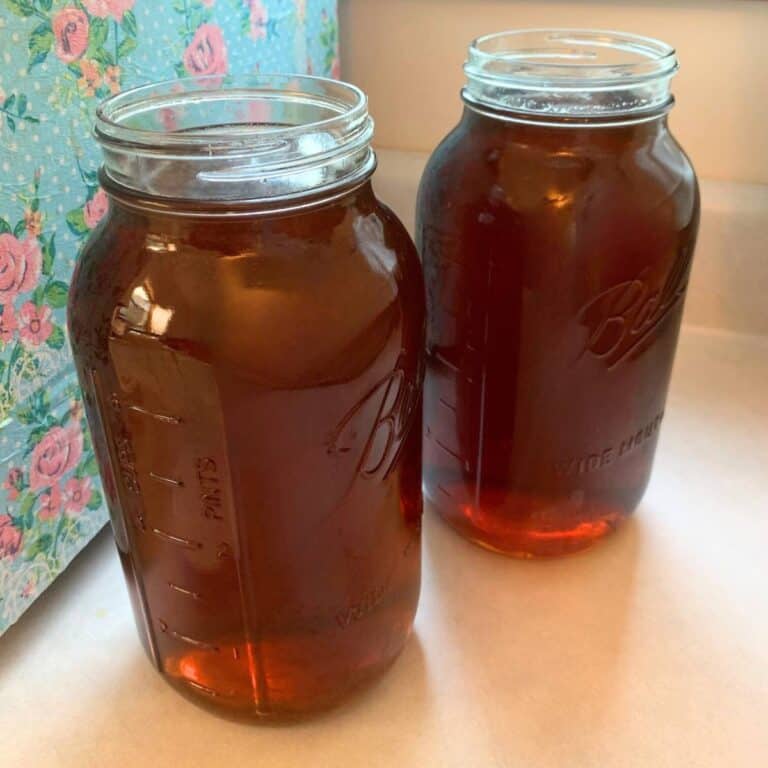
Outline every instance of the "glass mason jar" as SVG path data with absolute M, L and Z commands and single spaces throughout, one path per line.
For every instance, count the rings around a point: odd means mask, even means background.
M 699 193 L 692 165 L 668 129 L 667 116 L 673 103 L 668 85 L 678 66 L 674 50 L 662 42 L 623 33 L 577 30 L 522 30 L 481 37 L 470 46 L 462 120 L 433 153 L 422 179 L 418 200 L 417 239 L 424 265 L 429 316 L 425 392 L 425 492 L 440 514 L 464 536 L 489 548 L 522 557 L 551 556 L 583 549 L 612 530 L 637 507 L 647 485 L 664 411 L 699 219 Z
M 109 197 L 109 212 L 84 249 L 74 274 L 69 303 L 69 329 L 118 546 L 143 644 L 160 672 L 181 690 L 219 710 L 250 717 L 293 716 L 328 705 L 385 668 L 399 653 L 411 629 L 420 586 L 421 433 L 424 315 L 423 278 L 415 247 L 397 217 L 376 199 L 370 184 L 376 161 L 370 146 L 372 127 L 364 94 L 353 86 L 320 78 L 265 76 L 223 81 L 218 76 L 142 87 L 111 97 L 99 110 L 95 132 L 105 157 L 100 180 Z

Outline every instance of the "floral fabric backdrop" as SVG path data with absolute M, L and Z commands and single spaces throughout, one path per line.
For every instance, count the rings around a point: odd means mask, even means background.
M 263 72 L 303 72 L 338 77 L 336 0 L 0 0 L 0 485 L 0 635 L 106 522 L 96 462 L 84 418 L 66 336 L 65 309 L 69 279 L 80 247 L 107 210 L 108 200 L 96 181 L 100 155 L 90 135 L 95 108 L 102 98 L 136 84 L 188 75 Z

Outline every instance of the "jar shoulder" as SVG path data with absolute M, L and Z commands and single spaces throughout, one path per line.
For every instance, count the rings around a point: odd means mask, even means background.
M 671 132 L 664 126 L 655 131 L 637 135 L 617 132 L 563 128 L 520 129 L 488 120 L 480 126 L 465 119 L 436 148 L 428 162 L 420 184 L 417 212 L 420 223 L 435 210 L 451 209 L 455 212 L 465 209 L 500 204 L 515 210 L 530 210 L 532 206 L 547 206 L 552 200 L 565 199 L 575 203 L 598 194 L 616 197 L 635 207 L 652 206 L 667 198 L 682 210 L 684 216 L 693 217 L 698 214 L 699 196 L 696 175 L 690 160 Z
M 415 334 L 423 307 L 423 284 L 416 249 L 398 218 L 371 195 L 360 205 L 328 206 L 294 216 L 227 221 L 148 216 L 115 212 L 85 248 L 74 275 L 69 312 L 70 328 L 74 349 L 105 348 L 109 335 L 130 330 L 155 335 L 162 343 L 223 365 L 238 365 L 264 376 L 284 374 L 299 380 L 313 366 L 319 371 L 344 358 L 375 356 L 377 346 Z

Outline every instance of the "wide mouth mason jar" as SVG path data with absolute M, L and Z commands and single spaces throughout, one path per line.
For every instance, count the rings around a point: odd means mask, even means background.
M 464 112 L 460 122 L 433 153 L 422 179 L 417 211 L 417 239 L 424 265 L 428 296 L 427 377 L 425 388 L 425 491 L 441 515 L 465 536 L 491 549 L 526 557 L 558 555 L 583 548 L 610 532 L 636 508 L 648 483 L 666 399 L 699 219 L 698 187 L 691 164 L 669 130 L 667 116 L 673 102 L 669 84 L 679 65 L 674 50 L 663 42 L 631 34 L 599 30 L 535 29 L 489 35 L 472 42 L 465 67 Z
M 70 335 L 118 546 L 143 644 L 156 667 L 179 690 L 220 711 L 250 717 L 292 717 L 329 705 L 384 669 L 397 656 L 410 631 L 419 593 L 421 490 L 421 397 L 424 315 L 423 279 L 416 251 L 402 224 L 372 193 L 372 126 L 364 94 L 352 85 L 317 78 L 270 75 L 229 79 L 202 78 L 150 85 L 121 93 L 101 105 L 94 131 L 105 155 L 101 178 L 110 210 L 85 247 L 75 271 L 69 302 Z

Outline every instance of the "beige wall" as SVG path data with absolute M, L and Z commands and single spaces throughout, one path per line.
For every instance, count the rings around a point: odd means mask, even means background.
M 672 127 L 703 177 L 768 183 L 768 0 L 605 0 L 601 2 L 578 0 L 340 0 L 343 76 L 367 90 L 377 126 L 377 146 L 429 151 L 455 122 L 460 112 L 458 92 L 463 82 L 462 66 L 468 41 L 481 34 L 513 27 L 548 26 L 585 26 L 619 29 L 659 37 L 676 46 L 683 66 L 673 85 L 678 102 L 671 119 Z

